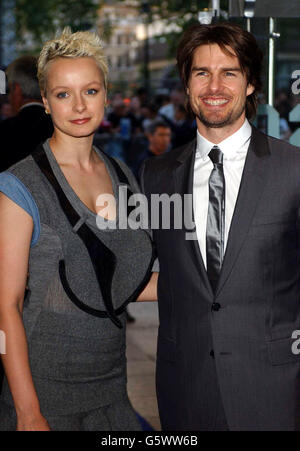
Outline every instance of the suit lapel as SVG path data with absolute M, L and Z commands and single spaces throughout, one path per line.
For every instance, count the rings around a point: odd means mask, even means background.
M 216 292 L 216 297 L 226 282 L 232 270 L 248 232 L 253 217 L 260 199 L 268 177 L 268 157 L 270 153 L 267 138 L 267 136 L 263 134 L 253 127 L 252 130 L 252 135 L 247 155 L 237 200 L 230 228 L 227 245 L 222 268 L 218 285 Z
M 185 194 L 193 195 L 194 167 L 196 148 L 196 139 L 189 144 L 176 160 L 175 170 L 173 171 L 175 191 L 183 196 Z M 202 257 L 197 237 L 194 234 L 194 239 L 186 240 L 186 232 L 194 232 L 196 235 L 196 229 L 193 231 L 187 231 L 184 226 L 181 232 L 185 235 L 183 237 L 186 241 L 186 248 L 193 258 L 196 266 L 199 270 L 203 283 L 211 296 L 213 296 L 212 289 L 207 274 Z M 194 221 L 193 203 L 189 207 L 189 217 Z

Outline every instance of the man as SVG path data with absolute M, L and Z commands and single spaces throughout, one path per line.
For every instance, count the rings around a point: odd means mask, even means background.
M 0 123 L 1 148 L 0 157 L 0 171 L 5 170 L 20 160 L 24 158 L 34 150 L 38 144 L 52 135 L 53 131 L 53 126 L 50 116 L 46 114 L 42 102 L 36 74 L 37 70 L 36 63 L 36 58 L 32 56 L 22 56 L 11 63 L 6 70 L 9 90 L 9 98 L 12 109 L 15 116 L 5 120 Z
M 137 177 L 142 164 L 146 159 L 163 154 L 170 149 L 172 133 L 169 125 L 161 119 L 157 119 L 149 124 L 145 131 L 145 136 L 138 137 L 133 141 L 128 158 L 128 163 L 136 176 Z
M 300 329 L 300 150 L 284 142 L 267 136 L 250 126 L 248 119 L 255 114 L 258 92 L 261 87 L 260 74 L 262 55 L 253 36 L 236 25 L 225 23 L 210 25 L 196 25 L 185 32 L 179 45 L 177 58 L 180 75 L 197 123 L 197 139 L 188 145 L 147 162 L 142 169 L 142 184 L 149 199 L 152 194 L 193 194 L 193 211 L 197 239 L 190 240 L 186 229 L 153 230 L 160 266 L 158 289 L 160 321 L 157 356 L 157 391 L 162 430 L 300 430 L 300 355 L 295 350 L 295 331 Z
M 157 120 L 148 126 L 145 132 L 149 144 L 147 149 L 149 157 L 161 155 L 168 151 L 170 147 L 171 139 L 171 131 L 170 127 L 166 123 L 161 120 Z

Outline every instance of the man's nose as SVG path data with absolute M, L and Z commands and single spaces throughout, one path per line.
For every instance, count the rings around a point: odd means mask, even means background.
M 220 75 L 216 74 L 212 74 L 209 80 L 209 87 L 212 92 L 218 92 L 220 89 L 222 85 L 222 81 Z

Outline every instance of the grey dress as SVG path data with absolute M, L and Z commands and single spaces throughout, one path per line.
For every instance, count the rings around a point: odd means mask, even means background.
M 59 262 L 63 259 L 66 265 L 66 276 L 71 290 L 83 302 L 93 309 L 105 310 L 103 299 L 88 252 L 76 232 L 76 227 L 72 228 L 59 204 L 56 193 L 31 156 L 13 166 L 9 171 L 28 192 L 37 209 L 39 217 L 39 237 L 30 249 L 28 294 L 24 302 L 23 318 L 28 344 L 30 366 L 41 409 L 52 430 L 139 430 L 140 426 L 128 399 L 126 386 L 125 327 L 124 312 L 119 315 L 123 328 L 119 328 L 107 317 L 99 318 L 86 313 L 73 304 L 65 290 L 59 270 Z M 79 222 L 86 224 L 115 256 L 116 262 L 111 285 L 111 296 L 114 309 L 120 308 L 146 277 L 152 264 L 152 246 L 150 234 L 145 230 L 119 229 L 117 216 L 116 227 L 100 231 L 96 224 L 96 215 L 83 204 L 69 185 L 56 161 L 47 141 L 44 148 L 54 174 L 69 201 L 81 218 Z M 16 417 L 13 400 L 5 378 L 0 401 L 0 430 L 16 430 Z M 103 153 L 96 149 L 99 156 L 104 162 L 110 175 L 118 208 L 119 201 L 118 190 L 120 181 L 112 163 Z M 138 190 L 135 180 L 127 167 L 119 162 L 134 192 Z

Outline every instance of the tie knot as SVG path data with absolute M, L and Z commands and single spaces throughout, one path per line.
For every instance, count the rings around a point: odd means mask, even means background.
M 223 164 L 223 154 L 221 150 L 220 150 L 218 146 L 214 146 L 211 150 L 208 155 L 213 163 L 214 164 Z

